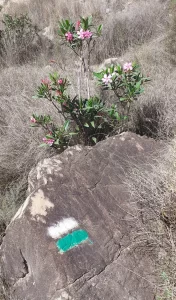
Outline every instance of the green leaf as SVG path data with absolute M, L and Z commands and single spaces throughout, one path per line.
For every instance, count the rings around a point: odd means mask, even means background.
M 120 100 L 122 102 L 126 100 L 127 100 L 127 98 L 121 97 Z
M 100 73 L 93 72 L 93 75 L 99 79 L 102 79 L 103 75 L 101 71 Z
M 88 19 L 88 25 L 90 26 L 92 23 L 92 16 L 89 16 Z
M 54 143 L 55 145 L 59 145 L 60 143 L 59 144 L 59 139 L 57 139 Z
M 119 112 L 115 112 L 115 114 L 114 115 L 117 120 L 120 120 L 121 119 L 118 113 Z
M 122 68 L 120 65 L 117 65 L 116 68 L 119 74 L 120 72 L 121 74 Z
M 66 120 L 64 124 L 65 131 L 67 131 L 69 127 L 70 121 L 68 120 Z
M 38 146 L 39 147 L 44 147 L 49 146 L 45 143 L 43 143 Z
M 93 125 L 91 126 L 95 128 L 95 124 L 93 120 L 90 124 Z
M 79 134 L 75 132 L 70 132 L 69 135 L 71 136 Z
M 103 25 L 102 24 L 98 26 L 97 30 L 97 34 L 100 35 L 102 31 Z
M 53 136 L 51 135 L 46 135 L 46 138 L 49 139 L 53 139 Z
M 135 89 L 140 89 L 141 83 L 141 81 L 137 82 L 135 87 L 137 88 Z
M 143 81 L 146 82 L 151 81 L 151 78 L 143 78 Z
M 96 145 L 97 141 L 96 137 L 92 137 L 92 139 Z
M 31 124 L 30 127 L 39 127 L 39 125 L 35 124 Z
M 84 124 L 85 127 L 89 127 L 89 124 L 87 123 Z

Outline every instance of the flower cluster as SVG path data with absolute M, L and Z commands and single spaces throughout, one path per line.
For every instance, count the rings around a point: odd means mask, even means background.
M 79 19 L 76 23 L 75 28 L 75 30 L 79 30 L 79 29 L 81 25 L 81 21 Z
M 102 25 L 99 25 L 96 29 L 96 27 L 92 25 L 92 17 L 90 16 L 91 17 L 83 18 L 81 16 L 80 20 L 79 20 L 74 23 L 68 20 L 64 20 L 60 22 L 59 23 L 59 34 L 69 47 L 76 48 L 78 49 L 82 44 L 83 40 L 92 40 L 92 38 L 95 38 L 101 35 Z
M 86 39 L 90 39 L 92 37 L 93 33 L 90 31 L 88 30 L 84 31 L 81 27 L 80 31 L 77 31 L 78 38 L 83 40 Z
M 130 61 L 128 64 L 128 62 L 124 64 L 123 67 L 124 72 L 132 71 L 133 69 L 132 63 Z
M 117 98 L 116 102 L 109 105 L 106 101 L 95 96 L 90 97 L 89 78 L 90 55 L 95 45 L 95 38 L 101 35 L 102 25 L 96 27 L 92 25 L 92 17 L 85 18 L 80 17 L 80 21 L 74 22 L 67 20 L 62 20 L 59 24 L 59 35 L 62 39 L 63 43 L 70 47 L 73 51 L 80 59 L 80 75 L 79 80 L 81 83 L 81 75 L 86 76 L 87 82 L 87 97 L 82 97 L 80 90 L 83 85 L 79 84 L 78 94 L 73 97 L 69 94 L 67 88 L 69 84 L 67 79 L 59 76 L 58 73 L 49 74 L 49 78 L 42 79 L 41 84 L 38 88 L 36 98 L 42 98 L 48 100 L 62 117 L 65 123 L 60 126 L 55 125 L 50 116 L 46 115 L 42 115 L 38 116 L 33 114 L 31 118 L 31 127 L 42 127 L 46 134 L 43 138 L 43 144 L 40 146 L 49 146 L 63 151 L 68 145 L 72 145 L 76 142 L 82 142 L 86 145 L 92 145 L 103 139 L 107 136 L 121 131 L 129 127 L 125 125 L 125 120 L 129 121 L 131 105 L 143 91 L 143 83 L 149 80 L 142 75 L 139 69 L 139 66 L 131 62 L 127 62 L 122 65 L 113 65 L 105 69 L 98 73 L 93 73 L 104 90 L 112 90 Z M 76 134 L 76 140 L 74 137 Z
M 71 42 L 72 40 L 73 42 L 73 34 L 71 32 L 67 32 L 65 35 L 67 41 Z
M 42 139 L 44 143 L 50 146 L 52 146 L 55 140 L 53 139 L 48 139 L 45 137 Z
M 84 31 L 81 27 L 80 31 L 77 31 L 77 35 L 78 39 L 82 39 L 82 40 L 86 39 L 90 39 L 92 36 L 94 34 L 90 31 L 88 30 Z M 72 42 L 73 41 L 73 37 L 74 37 L 73 33 L 69 32 L 68 31 L 65 35 L 65 37 L 68 42 Z
M 104 74 L 103 79 L 102 77 L 102 82 L 107 85 L 110 83 L 112 83 L 112 75 L 111 74 L 107 75 L 109 74 Z
M 55 97 L 57 101 L 64 100 L 67 96 L 67 95 L 66 91 L 69 84 L 68 80 L 65 78 L 61 78 L 58 74 L 57 72 L 54 73 L 49 75 L 49 78 L 46 78 L 41 80 L 41 84 L 38 88 L 37 93 L 37 98 L 46 98 L 50 101 L 52 101 L 53 97 Z
M 141 74 L 139 70 L 139 66 L 134 63 L 130 62 L 126 62 L 123 66 L 119 65 L 114 66 L 114 65 L 103 70 L 99 73 L 94 73 L 94 75 L 98 80 L 105 90 L 109 89 L 113 90 L 118 99 L 119 102 L 131 103 L 132 101 L 137 99 L 137 95 L 141 94 L 143 92 L 143 88 L 142 86 L 144 82 L 149 80 L 148 78 L 144 78 L 142 74 Z
M 117 77 L 118 75 L 118 79 L 121 79 L 121 75 L 120 77 L 116 69 L 115 73 L 114 70 L 110 70 L 109 68 L 109 73 L 105 73 L 102 79 L 103 84 L 107 85 L 112 83 Z M 132 71 L 133 69 L 132 63 L 130 61 L 128 64 L 128 62 L 124 64 L 123 67 L 123 71 L 126 73 Z
M 37 120 L 33 117 L 31 117 L 30 121 L 31 119 L 31 123 L 37 123 Z
M 51 81 L 47 78 L 43 79 L 42 78 L 41 83 L 44 85 L 49 86 L 50 82 Z
M 61 85 L 63 84 L 63 79 L 59 78 L 61 79 L 58 79 L 58 84 Z

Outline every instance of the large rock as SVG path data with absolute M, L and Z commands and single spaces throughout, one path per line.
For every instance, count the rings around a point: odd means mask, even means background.
M 1 275 L 11 297 L 10 299 L 25 300 L 103 300 L 154 300 L 154 279 L 152 275 L 154 271 L 153 259 L 149 256 L 148 251 L 142 250 L 135 241 L 135 237 L 140 231 L 141 222 L 138 213 L 137 205 L 130 196 L 130 192 L 124 184 L 124 179 L 130 167 L 134 164 L 139 164 L 151 158 L 158 148 L 158 144 L 153 140 L 137 136 L 131 133 L 125 133 L 118 136 L 112 137 L 98 144 L 93 148 L 89 147 L 83 148 L 78 146 L 68 149 L 60 155 L 45 160 L 32 170 L 29 177 L 29 195 L 7 229 L 1 248 Z

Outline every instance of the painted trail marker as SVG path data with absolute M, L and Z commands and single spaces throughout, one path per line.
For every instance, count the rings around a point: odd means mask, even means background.
M 49 227 L 48 226 L 47 232 L 48 230 L 48 235 L 52 237 L 53 239 L 57 239 L 61 237 L 61 236 L 78 227 L 79 225 L 77 221 L 72 217 L 68 217 L 70 218 L 65 218 L 60 221 L 59 221 L 55 224 Z
M 62 253 L 66 252 L 71 249 L 88 240 L 92 243 L 90 239 L 89 238 L 87 231 L 86 231 L 82 229 L 75 229 L 80 226 L 79 225 L 77 221 L 72 217 L 67 217 L 69 218 L 64 218 L 51 226 L 47 228 L 47 234 L 54 239 L 59 239 L 56 243 L 57 248 L 58 248 L 60 253 Z
M 61 254 L 62 253 L 66 252 L 71 249 L 88 240 L 89 240 L 89 238 L 88 233 L 84 230 L 80 229 L 75 231 L 65 236 L 57 241 L 56 244 Z

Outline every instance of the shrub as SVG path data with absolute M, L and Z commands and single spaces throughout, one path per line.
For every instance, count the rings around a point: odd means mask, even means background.
M 34 127 L 41 126 L 48 133 L 43 139 L 44 143 L 56 148 L 62 149 L 73 142 L 73 137 L 77 134 L 79 142 L 80 140 L 86 145 L 94 143 L 102 139 L 113 130 L 115 123 L 120 122 L 120 117 L 116 110 L 115 106 L 106 107 L 104 102 L 97 97 L 91 97 L 88 99 L 79 98 L 76 96 L 72 99 L 67 93 L 66 88 L 68 84 L 67 79 L 62 78 L 61 79 L 57 73 L 50 75 L 50 81 L 46 79 L 42 81 L 41 85 L 38 89 L 37 98 L 44 98 L 50 101 L 54 106 L 59 114 L 61 114 L 65 122 L 63 126 L 59 127 L 53 123 L 51 117 L 42 115 L 40 116 L 33 114 L 31 121 Z M 69 131 L 72 127 L 73 132 Z
M 104 101 L 95 96 L 90 97 L 90 85 L 89 80 L 91 51 L 93 51 L 96 41 L 95 39 L 101 35 L 102 26 L 100 24 L 97 28 L 92 25 L 92 17 L 82 18 L 75 23 L 68 20 L 64 20 L 59 23 L 59 35 L 67 46 L 72 49 L 80 61 L 80 69 L 79 78 L 78 95 L 72 97 L 68 94 L 67 89 L 69 85 L 67 78 L 60 77 L 58 73 L 50 74 L 50 78 L 43 79 L 41 84 L 38 88 L 36 97 L 46 99 L 53 104 L 59 114 L 61 114 L 65 122 L 63 126 L 59 127 L 54 124 L 50 116 L 40 115 L 42 116 L 33 115 L 31 119 L 34 127 L 38 126 L 43 127 L 47 134 L 43 139 L 44 145 L 46 144 L 52 147 L 62 150 L 69 144 L 72 137 L 77 135 L 79 141 L 81 141 L 86 145 L 93 144 L 105 138 L 107 135 L 112 134 L 117 127 L 121 127 L 124 131 L 124 121 L 129 118 L 131 104 L 143 90 L 142 86 L 148 79 L 143 77 L 139 70 L 139 68 L 136 64 L 126 63 L 123 67 L 119 65 L 111 67 L 94 74 L 102 85 L 104 89 L 112 89 L 117 97 L 117 103 L 109 105 Z M 87 98 L 83 98 L 81 94 L 81 80 L 85 75 L 87 82 Z M 119 104 L 122 108 L 120 115 L 117 110 Z
M 20 64 L 18 63 L 23 63 L 32 58 L 36 54 L 38 50 L 34 44 L 36 38 L 38 33 L 37 27 L 33 25 L 31 19 L 26 15 L 20 15 L 19 17 L 15 16 L 13 17 L 7 13 L 2 21 L 4 29 L 1 31 L 0 42 L 0 51 L 2 58 L 1 57 L 2 63 L 6 64 L 11 65 L 15 63 Z
M 127 119 L 129 119 L 130 115 L 130 109 L 132 104 L 134 100 L 137 100 L 137 96 L 141 94 L 144 90 L 142 86 L 144 82 L 148 81 L 149 79 L 150 78 L 145 78 L 141 73 L 137 64 L 133 63 L 125 63 L 123 66 L 119 65 L 115 66 L 113 65 L 110 67 L 105 69 L 98 73 L 94 73 L 94 76 L 98 78 L 99 82 L 103 87 L 104 91 L 109 89 L 113 91 L 116 97 L 116 103 L 122 107 L 123 116 Z

